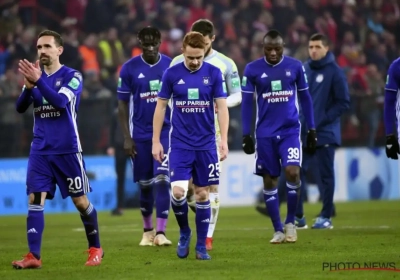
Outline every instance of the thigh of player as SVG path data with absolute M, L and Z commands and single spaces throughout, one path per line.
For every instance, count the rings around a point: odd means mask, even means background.
M 194 163 L 195 159 L 195 151 L 191 150 L 181 149 L 169 149 L 168 155 L 168 159 L 169 173 L 171 184 L 176 181 L 189 181 L 192 176 Z
M 72 153 L 74 154 L 53 155 L 49 156 L 49 161 L 58 186 L 60 190 L 61 194 L 64 199 L 69 196 L 72 197 L 79 197 L 84 195 L 92 191 L 86 172 L 85 162 L 81 153 Z
M 152 144 L 152 140 L 146 141 L 136 142 L 136 149 L 137 153 L 132 160 L 133 170 L 133 178 L 134 182 L 145 181 L 153 179 L 153 167 Z
M 161 140 L 160 140 L 163 147 L 164 153 L 164 157 L 161 163 L 153 159 L 153 173 L 154 177 L 161 175 L 169 176 L 169 155 L 167 151 L 168 151 L 169 147 L 169 138 L 161 138 Z
M 302 152 L 301 141 L 299 135 L 289 135 L 285 136 L 282 136 L 279 142 L 279 151 L 283 167 L 290 166 L 297 166 L 301 167 L 302 163 L 302 156 L 303 158 Z
M 30 155 L 28 160 L 27 177 L 26 181 L 27 187 L 27 195 L 38 192 L 47 192 L 47 199 L 51 199 L 54 197 L 56 189 L 56 184 L 55 180 L 50 163 L 49 164 L 48 157 L 50 156 L 44 155 Z
M 281 173 L 281 165 L 280 158 L 279 154 L 277 150 L 276 139 L 272 137 L 267 138 L 256 138 L 256 146 L 255 165 L 254 174 L 261 176 L 268 175 L 272 177 L 279 177 Z
M 193 182 L 195 186 L 200 187 L 204 187 L 212 185 L 219 185 L 220 169 L 219 162 L 219 158 L 217 148 L 204 151 L 195 151 L 196 158 L 195 159 L 193 174 Z

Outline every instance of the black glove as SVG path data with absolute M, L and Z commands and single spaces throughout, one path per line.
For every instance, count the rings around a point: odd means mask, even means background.
M 255 147 L 254 142 L 251 136 L 249 135 L 245 135 L 244 137 L 243 135 L 242 145 L 243 151 L 247 154 L 251 154 L 255 153 Z
M 307 143 L 306 149 L 307 153 L 314 154 L 316 150 L 317 144 L 317 134 L 315 129 L 312 129 L 308 131 L 307 136 Z
M 400 154 L 400 150 L 398 141 L 394 135 L 388 135 L 386 138 L 386 146 L 385 144 L 386 149 L 386 153 L 387 157 L 392 159 L 397 160 L 398 158 L 398 154 Z

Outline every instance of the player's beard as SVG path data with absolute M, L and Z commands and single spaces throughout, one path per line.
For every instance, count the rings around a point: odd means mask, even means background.
M 44 66 L 50 66 L 52 64 L 51 61 L 50 57 L 46 56 L 42 56 L 41 58 L 40 56 L 40 63 Z

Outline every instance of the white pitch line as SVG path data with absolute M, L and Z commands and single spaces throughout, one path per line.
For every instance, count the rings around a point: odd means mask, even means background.
M 139 225 L 133 225 L 129 226 L 125 225 L 116 225 L 114 226 L 100 226 L 100 231 L 113 232 L 142 232 L 144 229 L 136 227 Z M 388 229 L 393 228 L 384 224 L 379 226 L 338 226 L 333 228 L 333 230 L 337 229 L 342 230 L 348 230 L 346 229 L 355 230 L 365 230 L 384 229 Z M 247 231 L 268 230 L 272 230 L 272 228 L 264 227 L 246 227 L 242 228 L 218 228 L 218 231 Z M 73 228 L 72 231 L 81 232 L 85 230 L 84 228 Z M 178 229 L 170 229 L 167 231 L 171 231 L 175 232 L 180 230 Z

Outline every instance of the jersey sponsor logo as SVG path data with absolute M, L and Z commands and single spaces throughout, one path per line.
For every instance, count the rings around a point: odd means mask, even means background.
M 61 111 L 53 107 L 52 105 L 48 104 L 48 101 L 44 98 L 42 98 L 42 101 L 43 105 L 38 107 L 35 107 L 33 110 L 34 114 L 39 116 L 41 118 L 49 118 L 60 117 L 61 115 Z
M 203 77 L 203 83 L 204 85 L 208 85 L 209 83 L 209 77 Z
M 188 99 L 190 100 L 199 99 L 199 92 L 198 88 L 188 88 Z
M 231 78 L 231 84 L 232 88 L 236 88 L 240 87 L 240 78 L 238 77 L 233 77 L 235 78 Z
M 159 91 L 160 89 L 160 81 L 158 80 L 153 80 L 149 81 L 150 90 L 153 91 Z
M 121 87 L 122 83 L 122 79 L 120 77 L 118 80 L 118 87 Z
M 75 78 L 72 78 L 70 82 L 69 81 L 68 86 L 75 90 L 78 89 L 79 85 L 80 85 L 80 81 L 78 79 L 74 77 Z
M 389 75 L 387 75 L 386 80 L 386 84 L 389 84 Z
M 180 111 L 183 113 L 205 113 L 208 108 L 210 107 L 211 103 L 210 101 L 194 100 L 187 100 L 189 101 L 181 100 L 176 100 L 175 103 L 175 107 Z
M 245 76 L 243 76 L 242 81 L 242 86 L 246 86 L 247 84 L 247 77 Z
M 282 89 L 282 87 L 281 80 L 273 80 L 275 81 L 271 81 L 271 87 L 272 91 L 281 91 Z

